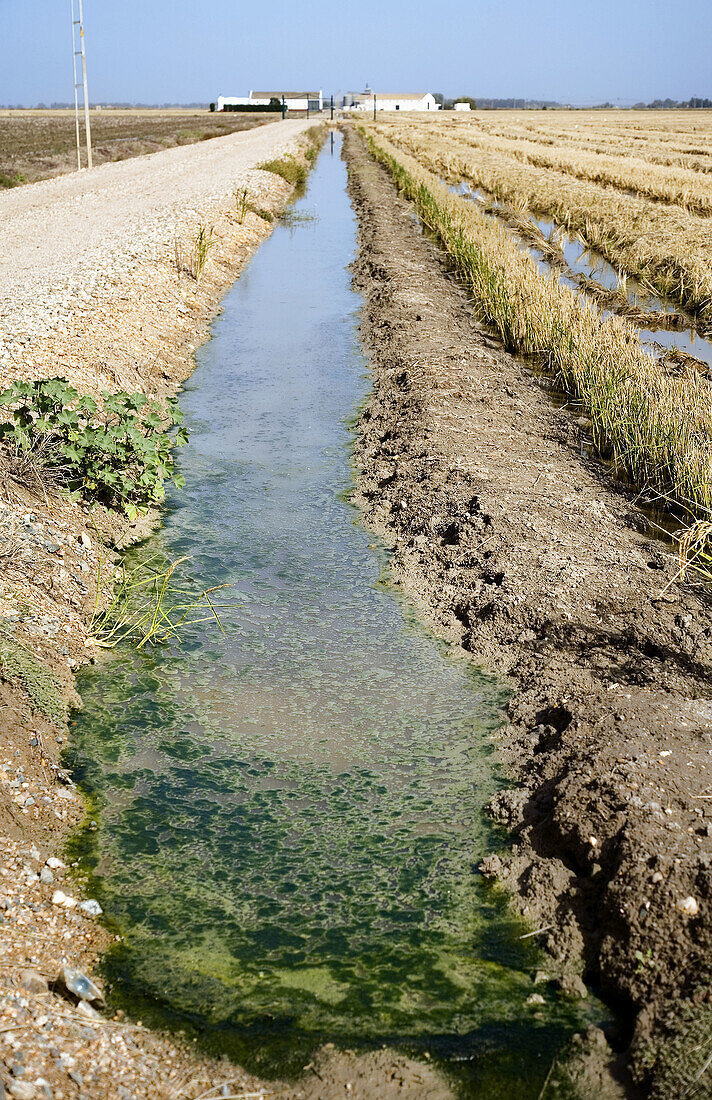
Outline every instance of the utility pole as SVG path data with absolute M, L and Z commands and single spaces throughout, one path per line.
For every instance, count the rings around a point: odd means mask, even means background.
M 77 147 L 77 168 L 81 170 L 80 136 L 78 90 L 81 86 L 83 90 L 87 163 L 87 169 L 92 169 L 92 151 L 86 61 L 83 22 L 83 0 L 78 0 L 78 19 L 75 18 L 75 0 L 70 0 L 70 6 L 72 26 L 73 60 L 76 141 Z M 81 84 L 77 79 L 77 56 L 81 56 L 82 72 L 82 79 Z M 79 50 L 77 46 L 77 26 L 79 30 Z
M 285 119 L 286 115 L 286 108 L 285 97 L 283 93 L 281 100 L 282 118 L 283 121 Z
M 333 95 L 331 95 L 330 100 L 330 117 L 332 121 L 334 117 L 334 99 Z
M 76 145 L 77 163 L 77 170 L 81 171 L 81 158 L 79 116 L 77 71 L 76 56 L 77 58 L 75 29 L 76 23 L 74 16 L 74 0 L 70 0 L 72 41 L 73 73 L 74 98 L 75 114 Z
M 373 98 L 373 117 L 374 123 L 376 120 L 376 94 L 374 91 Z

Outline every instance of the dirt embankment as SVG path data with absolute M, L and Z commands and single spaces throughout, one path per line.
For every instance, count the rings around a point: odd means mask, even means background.
M 712 1095 L 712 694 L 712 640 L 709 592 L 676 582 L 672 547 L 658 538 L 655 525 L 599 462 L 586 457 L 586 423 L 553 401 L 544 381 L 504 351 L 476 319 L 475 307 L 444 265 L 440 250 L 421 233 L 408 204 L 397 196 L 387 173 L 370 159 L 355 131 L 348 132 L 346 146 L 361 239 L 355 281 L 365 299 L 362 338 L 374 372 L 374 391 L 361 416 L 358 435 L 359 496 L 370 524 L 393 546 L 392 577 L 417 598 L 439 633 L 461 644 L 478 663 L 507 677 L 513 689 L 500 749 L 516 787 L 495 797 L 492 812 L 515 833 L 511 858 L 486 860 L 482 871 L 505 882 L 559 969 L 565 990 L 583 995 L 581 974 L 619 1010 L 620 1026 L 610 1037 L 645 1093 L 659 1097 Z

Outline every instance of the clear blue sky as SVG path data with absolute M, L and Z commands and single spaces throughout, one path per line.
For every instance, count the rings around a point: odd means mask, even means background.
M 439 0 L 335 0 L 334 4 L 257 0 L 84 0 L 91 101 L 189 102 L 247 93 L 251 87 L 322 87 L 326 93 L 361 88 L 366 82 L 383 90 L 426 90 L 494 97 L 518 97 L 582 103 L 712 96 L 712 0 Z M 66 101 L 72 98 L 68 0 L 0 0 L 0 104 Z

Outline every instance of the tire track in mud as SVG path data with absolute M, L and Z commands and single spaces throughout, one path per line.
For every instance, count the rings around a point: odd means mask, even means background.
M 673 549 L 657 538 L 654 525 L 601 464 L 581 456 L 582 427 L 570 412 L 555 408 L 540 379 L 503 350 L 478 321 L 474 308 L 382 168 L 372 161 L 355 131 L 347 130 L 346 153 L 360 234 L 354 281 L 364 297 L 362 341 L 374 374 L 374 389 L 356 430 L 357 497 L 369 524 L 393 547 L 392 577 L 417 599 L 437 632 L 464 647 L 478 663 L 509 678 L 513 691 L 499 749 L 516 787 L 497 796 L 491 810 L 514 834 L 511 858 L 486 860 L 482 869 L 505 883 L 539 935 L 566 990 L 583 995 L 582 975 L 618 1007 L 621 1027 L 608 1037 L 648 1096 L 712 1095 L 706 1061 L 712 1047 L 712 844 L 712 636 L 709 592 L 676 582 Z

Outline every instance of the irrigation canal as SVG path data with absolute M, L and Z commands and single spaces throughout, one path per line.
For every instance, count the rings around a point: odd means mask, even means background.
M 179 456 L 188 487 L 170 497 L 163 527 L 144 552 L 191 557 L 190 569 L 201 585 L 231 584 L 236 605 L 224 613 L 225 636 L 206 623 L 190 626 L 181 646 L 149 652 L 122 651 L 81 678 L 84 707 L 73 726 L 73 765 L 94 802 L 96 821 L 74 842 L 107 915 L 124 936 L 106 962 L 115 1003 L 157 1025 L 183 1028 L 262 1076 L 298 1074 L 320 1043 L 363 1049 L 391 1045 L 416 1057 L 426 1055 L 446 1066 L 461 1097 L 537 1098 L 553 1057 L 571 1032 L 586 1024 L 580 1009 L 547 984 L 534 986 L 535 942 L 476 873 L 478 858 L 506 843 L 481 810 L 498 783 L 490 736 L 501 720 L 504 688 L 429 636 L 406 601 L 387 586 L 387 554 L 360 525 L 358 512 L 348 502 L 351 475 L 349 422 L 367 393 L 368 379 L 357 341 L 359 299 L 351 288 L 348 266 L 356 250 L 356 228 L 337 139 L 321 153 L 306 194 L 261 249 L 228 296 L 181 401 L 193 436 Z M 600 1020 L 599 1007 L 591 1001 L 587 1018 Z M 543 995 L 543 1004 L 526 1003 L 533 991 Z

